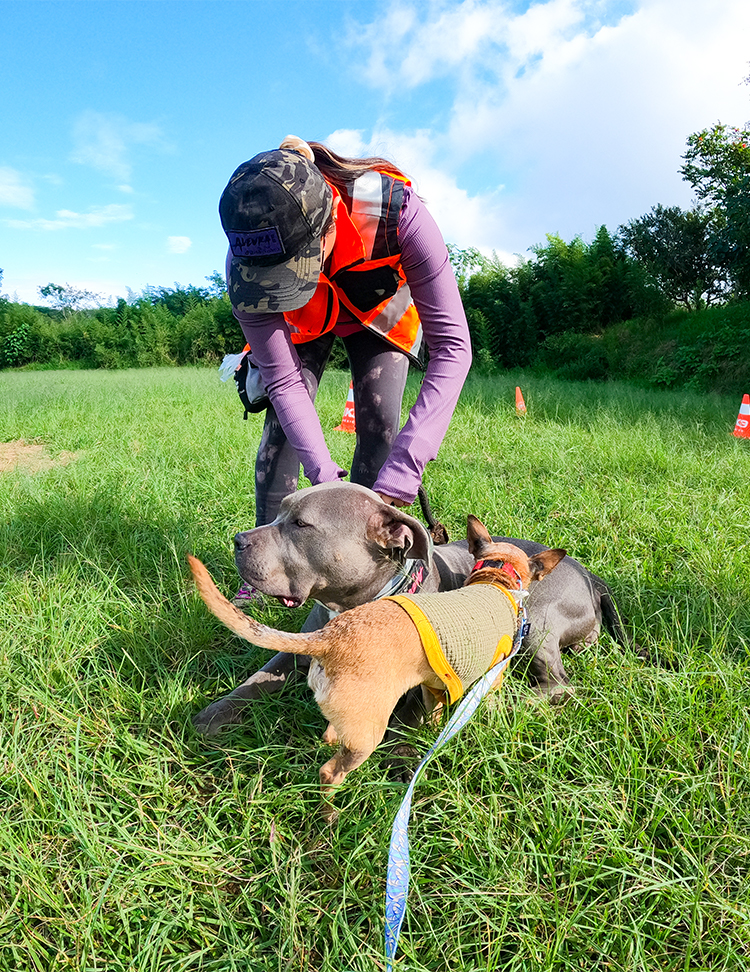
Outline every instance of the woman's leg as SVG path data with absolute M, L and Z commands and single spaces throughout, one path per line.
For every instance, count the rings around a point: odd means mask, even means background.
M 408 371 L 408 359 L 406 355 L 393 349 L 385 340 L 364 329 L 343 339 L 349 359 L 352 375 L 355 405 L 356 445 L 350 473 L 350 481 L 372 488 L 382 466 L 387 459 L 400 426 L 402 399 Z
M 269 406 L 266 412 L 265 422 L 256 460 L 255 473 L 256 526 L 264 525 L 274 520 L 282 499 L 297 489 L 300 465 L 297 453 L 289 444 L 273 407 Z M 296 346 L 302 368 L 303 377 L 311 398 L 315 400 L 320 380 L 332 348 L 334 336 L 332 331 L 314 340 Z

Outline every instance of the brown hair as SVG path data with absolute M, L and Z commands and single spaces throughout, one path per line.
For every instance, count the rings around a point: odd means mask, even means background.
M 341 156 L 321 143 L 312 141 L 308 143 L 314 152 L 314 163 L 328 181 L 332 183 L 340 190 L 345 190 L 347 184 L 369 171 L 376 169 L 384 169 L 397 175 L 407 178 L 405 174 L 393 163 L 381 157 L 372 157 L 355 159 Z

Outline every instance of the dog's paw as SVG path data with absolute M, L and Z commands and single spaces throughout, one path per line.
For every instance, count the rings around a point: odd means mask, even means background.
M 415 747 L 405 742 L 389 749 L 382 763 L 387 769 L 389 779 L 406 784 L 411 781 L 419 761 L 419 753 Z
M 340 812 L 329 799 L 324 798 L 320 807 L 320 816 L 330 827 L 334 826 L 338 820 Z
M 576 697 L 576 690 L 574 685 L 558 683 L 556 684 L 548 684 L 544 686 L 537 684 L 532 687 L 532 694 L 529 699 L 530 702 L 537 702 L 546 701 L 551 705 L 561 705 Z
M 322 740 L 326 745 L 334 746 L 338 744 L 338 736 L 334 727 L 330 722 L 327 728 L 323 734 Z
M 240 724 L 242 720 L 241 710 L 244 703 L 224 698 L 212 703 L 196 714 L 192 719 L 193 725 L 197 732 L 209 739 L 218 737 L 222 730 L 230 726 Z

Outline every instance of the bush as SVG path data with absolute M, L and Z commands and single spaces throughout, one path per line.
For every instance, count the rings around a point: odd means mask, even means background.
M 26 364 L 34 359 L 34 352 L 33 331 L 36 320 L 39 316 L 32 306 L 1 301 L 0 306 L 0 367 L 14 367 Z
M 679 310 L 662 319 L 640 319 L 609 329 L 604 335 L 610 376 L 625 378 L 648 386 L 669 388 L 683 386 L 697 389 L 744 393 L 750 385 L 750 303 L 742 302 L 691 313 Z
M 557 377 L 572 380 L 600 380 L 606 378 L 609 372 L 609 365 L 606 349 L 601 335 L 596 335 L 568 332 L 551 336 L 540 345 L 538 361 L 543 367 Z
M 200 361 L 215 363 L 219 362 L 225 354 L 241 350 L 246 342 L 239 324 L 233 316 L 229 299 L 225 297 L 194 306 L 176 324 L 176 350 L 179 363 L 196 363 Z

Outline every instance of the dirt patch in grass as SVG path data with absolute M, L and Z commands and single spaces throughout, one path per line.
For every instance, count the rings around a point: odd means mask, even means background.
M 17 440 L 12 442 L 0 443 L 0 473 L 16 469 L 30 473 L 50 470 L 58 466 L 66 465 L 78 458 L 79 453 L 63 452 L 53 459 L 48 454 L 44 445 L 26 443 L 24 440 Z

